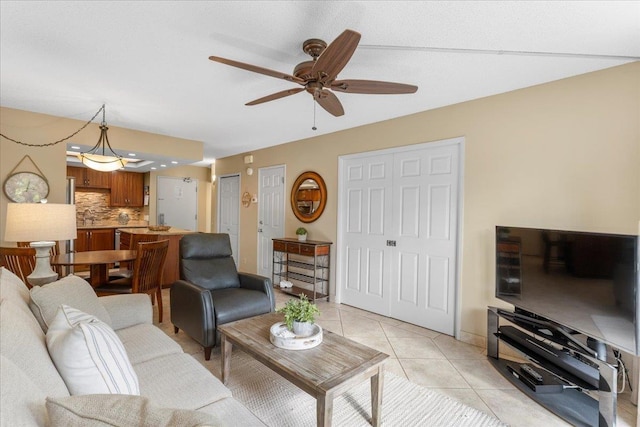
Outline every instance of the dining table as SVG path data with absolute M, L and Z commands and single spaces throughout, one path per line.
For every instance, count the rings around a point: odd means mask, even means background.
M 92 287 L 96 287 L 104 284 L 109 281 L 109 265 L 121 262 L 132 261 L 136 259 L 137 250 L 101 250 L 97 251 L 87 251 L 55 255 L 51 259 L 51 265 L 72 266 L 89 265 L 90 276 L 88 280 Z

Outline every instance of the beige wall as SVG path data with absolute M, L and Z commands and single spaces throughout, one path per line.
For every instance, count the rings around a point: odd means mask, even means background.
M 348 154 L 433 141 L 461 136 L 465 138 L 463 197 L 461 301 L 461 329 L 463 333 L 486 336 L 486 306 L 500 304 L 494 297 L 494 225 L 529 226 L 637 234 L 640 217 L 640 63 L 635 63 L 400 118 L 253 152 L 255 174 L 246 176 L 242 155 L 216 160 L 216 175 L 242 172 L 241 192 L 258 193 L 257 168 L 282 164 L 286 165 L 286 200 L 293 182 L 302 171 L 313 170 L 324 176 L 328 189 L 328 200 L 325 212 L 319 220 L 306 226 L 312 239 L 336 241 L 338 156 Z M 241 208 L 241 270 L 255 272 L 256 266 L 257 204 L 252 204 L 247 208 Z M 292 236 L 300 223 L 287 205 L 286 236 Z M 213 216 L 214 224 L 216 208 L 214 195 Z
M 3 182 L 25 155 L 29 155 L 48 180 L 50 187 L 49 201 L 53 203 L 64 203 L 66 182 L 66 142 L 47 147 L 27 147 L 0 137 L 0 178 Z M 8 108 L 0 107 L 0 133 L 18 141 L 41 145 L 66 137 L 79 129 L 87 121 L 69 119 Z M 124 148 L 139 152 L 153 153 L 160 152 L 169 157 L 188 159 L 193 162 L 202 160 L 203 152 L 202 142 L 176 138 L 109 126 L 109 137 L 111 145 L 115 148 Z M 92 145 L 97 142 L 100 133 L 98 124 L 94 122 L 74 137 L 72 141 L 82 144 Z M 8 200 L 2 191 L 0 197 L 0 241 L 2 245 L 16 245 L 4 241 L 5 216 Z M 37 171 L 30 161 L 24 160 L 15 171 Z M 203 212 L 208 212 L 210 203 L 202 199 Z M 199 168 L 208 176 L 208 168 Z M 91 119 L 92 111 L 85 120 Z M 202 231 L 206 229 L 204 223 Z M 155 205 L 154 199 L 150 202 Z

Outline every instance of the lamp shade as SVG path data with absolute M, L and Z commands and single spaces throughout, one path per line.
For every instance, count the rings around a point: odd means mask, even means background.
M 99 154 L 82 153 L 77 156 L 81 161 L 84 165 L 92 169 L 104 172 L 114 171 L 119 169 L 124 168 L 128 161 L 129 160 L 119 157 L 99 155 Z
M 7 208 L 6 223 L 4 241 L 21 242 L 48 241 L 68 240 L 77 238 L 76 217 L 76 206 L 71 204 L 29 203 L 8 203 Z

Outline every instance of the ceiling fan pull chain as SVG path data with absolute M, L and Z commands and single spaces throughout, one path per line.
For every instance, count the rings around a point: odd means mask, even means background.
M 317 130 L 316 125 L 316 103 L 315 98 L 311 98 L 313 99 L 313 125 L 312 129 L 313 131 Z

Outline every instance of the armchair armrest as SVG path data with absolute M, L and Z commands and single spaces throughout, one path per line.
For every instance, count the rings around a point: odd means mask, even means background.
M 113 330 L 117 330 L 136 325 L 146 323 L 151 324 L 153 320 L 153 311 L 150 298 L 147 294 L 132 294 L 130 295 L 116 295 L 100 297 L 98 300 L 100 301 L 111 317 Z
M 254 274 L 246 273 L 239 273 L 238 274 L 241 288 L 250 289 L 265 292 L 269 298 L 271 305 L 271 311 L 273 312 L 275 309 L 275 298 L 272 284 L 270 279 L 266 277 Z
M 170 304 L 171 322 L 176 328 L 184 330 L 189 336 L 205 347 L 215 346 L 216 330 L 214 311 L 214 307 L 210 291 L 190 282 L 183 280 L 178 280 L 171 285 L 170 294 Z

